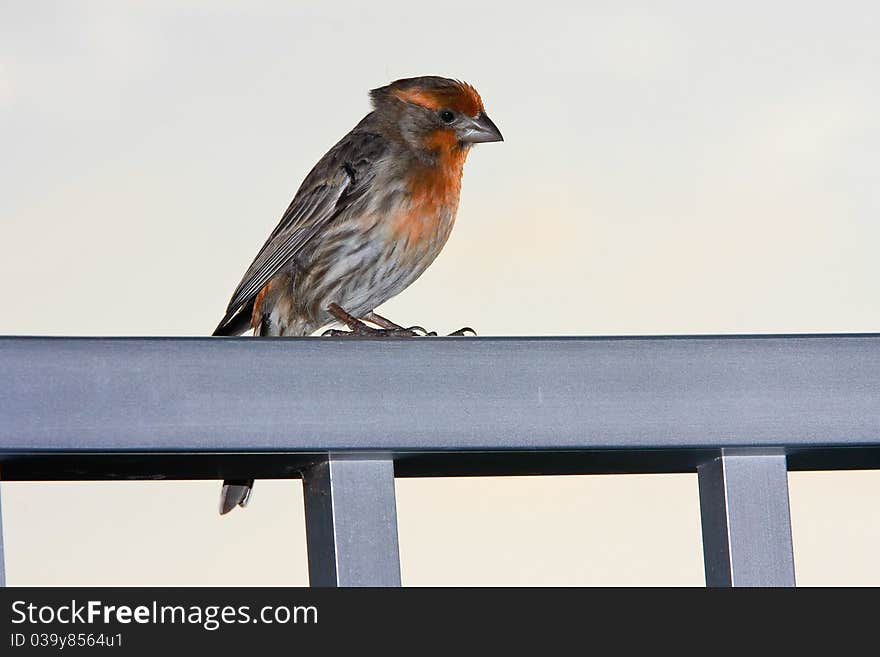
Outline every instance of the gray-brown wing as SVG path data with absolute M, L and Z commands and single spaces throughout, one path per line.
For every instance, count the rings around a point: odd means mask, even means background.
M 379 135 L 355 129 L 337 144 L 321 159 L 306 178 L 286 211 L 236 288 L 220 326 L 229 322 L 238 311 L 252 300 L 258 292 L 310 242 L 317 238 L 326 226 L 366 193 L 375 178 L 375 165 L 387 148 L 387 141 Z

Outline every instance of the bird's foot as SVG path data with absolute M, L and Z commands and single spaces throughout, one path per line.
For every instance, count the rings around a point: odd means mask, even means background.
M 434 331 L 429 332 L 420 326 L 410 327 L 410 329 L 405 329 L 392 321 L 374 312 L 370 312 L 362 317 L 363 320 L 370 322 L 385 329 L 398 330 L 413 330 L 420 331 L 421 337 L 436 337 L 437 333 Z M 476 331 L 469 327 L 464 327 L 448 335 L 448 337 L 457 336 L 465 336 L 469 334 L 476 336 Z
M 416 326 L 405 328 L 378 316 L 374 316 L 383 321 L 378 322 L 372 317 L 372 313 L 366 317 L 370 321 L 379 324 L 383 328 L 373 328 L 351 315 L 337 304 L 333 303 L 328 307 L 328 311 L 339 321 L 347 326 L 351 330 L 328 329 L 321 336 L 340 337 L 371 337 L 375 338 L 394 337 L 419 337 L 432 335 L 422 327 Z
M 349 331 L 338 329 L 329 329 L 323 332 L 321 336 L 336 337 L 381 338 L 392 337 L 422 337 L 430 334 L 418 331 L 421 327 L 394 329 L 376 329 L 363 324 Z
M 361 319 L 355 317 L 333 302 L 328 306 L 328 310 L 333 317 L 347 326 L 349 330 L 331 329 L 324 332 L 321 336 L 338 337 L 371 337 L 375 338 L 394 337 L 436 337 L 437 333 L 433 331 L 428 331 L 421 326 L 403 327 L 384 317 L 373 312 L 368 313 Z M 470 334 L 476 337 L 476 332 L 471 327 L 464 327 L 448 335 L 451 336 L 466 336 Z M 381 327 L 375 328 L 369 326 L 362 319 Z

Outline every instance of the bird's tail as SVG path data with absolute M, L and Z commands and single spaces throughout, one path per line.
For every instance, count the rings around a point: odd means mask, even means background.
M 254 480 L 225 480 L 221 490 L 219 511 L 221 515 L 225 515 L 237 506 L 245 507 L 249 501 Z M 212 334 L 215 336 L 237 336 L 250 328 L 253 302 L 239 309 L 228 311 Z
M 220 514 L 223 515 L 234 509 L 237 506 L 245 507 L 248 503 L 251 496 L 254 480 L 225 480 L 221 491 L 220 502 Z

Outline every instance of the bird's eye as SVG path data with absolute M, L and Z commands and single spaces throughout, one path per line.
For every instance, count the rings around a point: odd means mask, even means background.
M 447 109 L 444 109 L 439 112 L 439 116 L 441 120 L 445 123 L 452 123 L 455 117 L 454 113 L 452 111 Z

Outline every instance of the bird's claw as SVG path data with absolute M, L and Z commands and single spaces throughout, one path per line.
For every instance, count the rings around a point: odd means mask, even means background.
M 415 326 L 407 328 L 389 329 L 374 328 L 361 324 L 363 325 L 356 325 L 352 330 L 328 329 L 322 333 L 322 337 L 346 337 L 379 338 L 424 337 L 438 337 L 437 331 L 428 331 L 420 326 Z M 465 327 L 447 335 L 450 337 L 461 337 L 469 335 L 476 336 L 476 332 L 471 327 Z
M 338 337 L 349 336 L 354 333 L 350 331 L 341 330 L 337 329 L 329 329 L 324 331 L 321 335 L 321 337 Z
M 372 312 L 362 318 L 374 324 L 378 324 L 382 328 L 373 328 L 360 319 L 352 315 L 335 303 L 331 303 L 327 309 L 334 318 L 348 327 L 349 331 L 338 329 L 328 329 L 322 333 L 322 337 L 364 337 L 381 338 L 390 337 L 394 338 L 405 337 L 436 337 L 437 333 L 433 331 L 427 331 L 423 326 L 412 326 L 408 328 L 402 327 L 387 319 Z M 476 336 L 476 332 L 471 327 L 464 327 L 448 335 L 452 336 L 465 336 L 469 333 Z
M 382 338 L 421 337 L 429 335 L 423 328 L 419 327 L 392 329 L 373 328 L 362 324 L 363 325 L 357 325 L 351 330 L 330 329 L 325 331 L 321 336 L 336 337 Z

